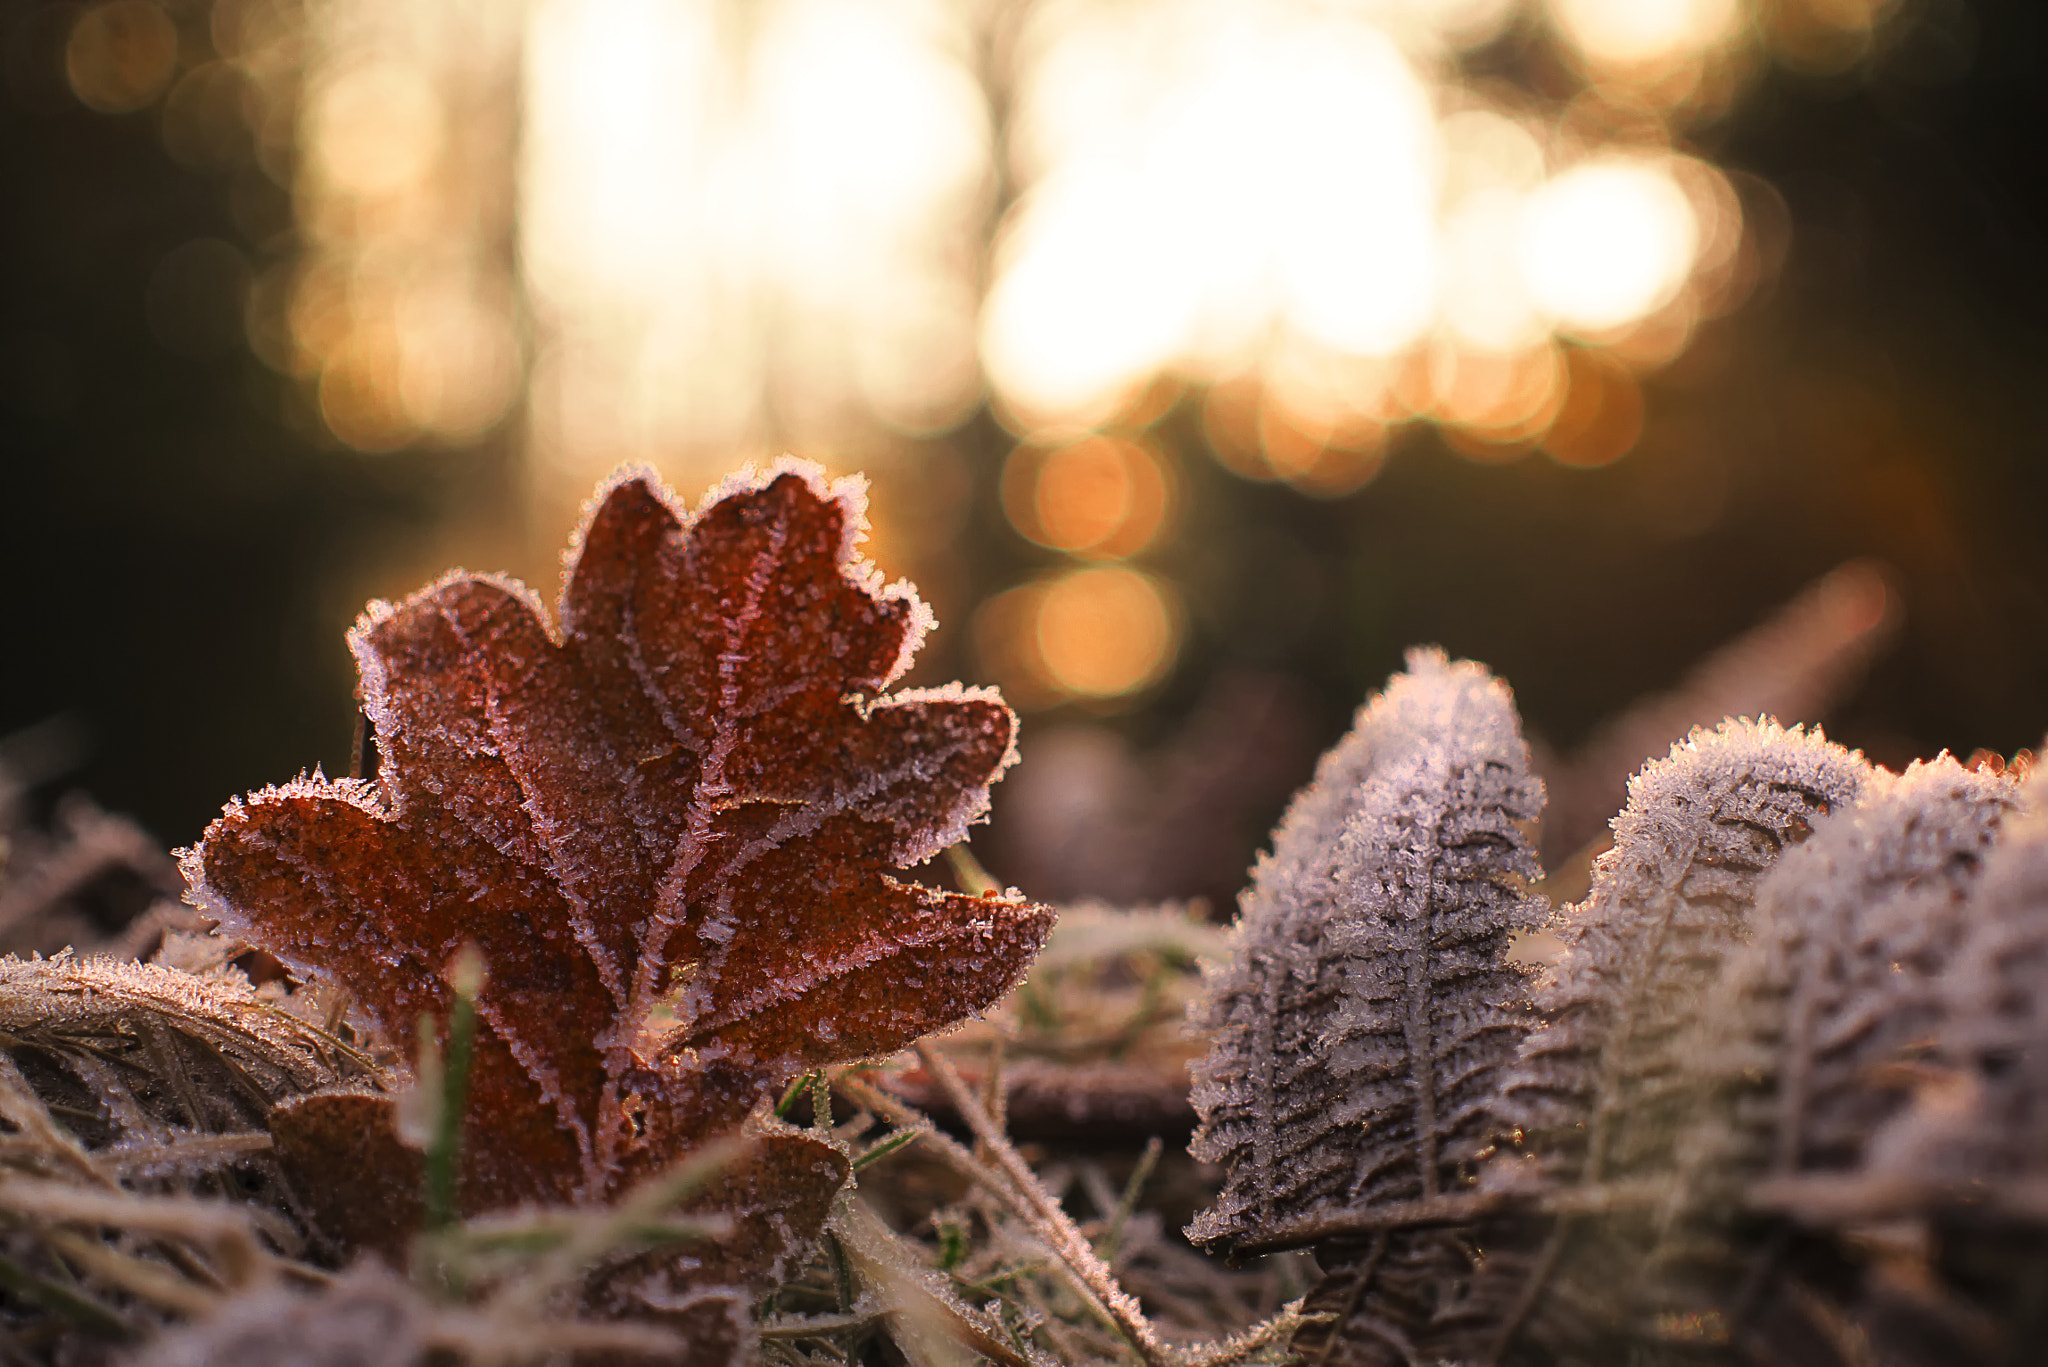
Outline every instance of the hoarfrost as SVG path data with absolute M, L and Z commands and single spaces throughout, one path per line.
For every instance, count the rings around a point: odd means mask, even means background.
M 466 940 L 488 964 L 471 1078 L 464 1203 L 483 1209 L 530 1200 L 600 1199 L 740 1119 L 801 1069 L 884 1053 L 987 1005 L 1016 979 L 1049 930 L 1051 912 L 1013 897 L 970 897 L 902 883 L 891 872 L 935 854 L 987 811 L 989 785 L 1014 758 L 1014 716 L 993 692 L 957 689 L 887 694 L 931 619 L 907 584 L 887 587 L 855 555 L 865 488 L 789 460 L 730 482 L 691 517 L 644 471 L 604 488 L 572 550 L 556 633 L 525 585 L 456 571 L 400 604 L 372 604 L 350 635 L 383 762 L 375 785 L 302 778 L 230 806 L 186 862 L 197 905 L 304 976 L 347 982 L 366 1025 L 400 1039 L 426 1014 L 445 1023 L 452 999 L 443 969 Z M 658 1058 L 634 1052 L 658 1037 Z
M 1231 960 L 1210 967 L 1206 999 L 1195 1005 L 1191 1021 L 1215 1041 L 1195 1070 L 1196 1155 L 1230 1168 L 1223 1193 L 1188 1231 L 1200 1243 L 1241 1243 L 1321 1212 L 1435 1196 L 1460 1183 L 1458 1173 L 1497 1137 L 1487 1098 L 1529 1021 L 1524 973 L 1501 958 L 1511 932 L 1538 924 L 1544 904 L 1524 891 L 1539 869 L 1525 827 L 1541 811 L 1542 785 L 1532 777 L 1509 691 L 1477 665 L 1419 649 L 1321 764 L 1276 831 L 1274 853 L 1259 862 L 1233 935 Z

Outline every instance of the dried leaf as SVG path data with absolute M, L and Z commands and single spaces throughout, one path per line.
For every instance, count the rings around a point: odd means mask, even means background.
M 260 1134 L 275 1102 L 367 1075 L 368 1061 L 329 1035 L 257 999 L 245 983 L 199 979 L 161 966 L 62 956 L 46 960 L 0 959 L 0 1046 L 44 1105 L 56 1107 L 82 1147 L 144 1185 L 185 1188 L 221 1167 L 228 1150 L 183 1142 L 197 1136 Z M 44 1167 L 61 1162 L 45 1154 Z
M 160 966 L 62 956 L 52 960 L 0 959 L 0 1149 L 9 1175 L 0 1196 L 0 1274 L 7 1286 L 0 1330 L 29 1340 L 54 1334 L 128 1338 L 163 1319 L 209 1305 L 219 1291 L 276 1262 L 270 1249 L 303 1252 L 311 1223 L 299 1193 L 272 1153 L 263 1119 L 279 1099 L 366 1075 L 367 1061 L 323 1032 L 256 999 L 245 982 L 200 980 Z
M 1539 872 L 1526 828 L 1542 806 L 1508 690 L 1474 663 L 1448 663 L 1439 651 L 1415 651 L 1408 668 L 1362 710 L 1352 732 L 1321 761 L 1315 781 L 1296 798 L 1245 896 L 1232 959 L 1213 970 L 1209 995 L 1191 1017 L 1215 1042 L 1195 1071 L 1194 1101 L 1203 1121 L 1191 1147 L 1196 1156 L 1229 1166 L 1225 1190 L 1188 1230 L 1197 1243 L 1235 1245 L 1272 1238 L 1288 1225 L 1337 1212 L 1432 1199 L 1460 1187 L 1499 1132 L 1492 1101 L 1498 1077 L 1530 1023 L 1525 973 L 1502 958 L 1511 932 L 1537 924 L 1546 908 L 1525 890 Z
M 361 1264 L 310 1294 L 272 1283 L 229 1298 L 197 1323 L 160 1337 L 132 1360 L 132 1367 L 423 1367 L 427 1364 L 494 1364 L 569 1359 L 605 1363 L 658 1362 L 673 1367 L 737 1367 L 744 1362 L 744 1320 L 733 1325 L 725 1350 L 708 1349 L 655 1327 L 488 1315 L 437 1305 L 373 1261 Z
M 312 1219 L 325 1234 L 346 1249 L 377 1252 L 394 1265 L 403 1266 L 411 1238 L 421 1227 L 424 1156 L 401 1140 L 395 1122 L 395 1104 L 390 1095 L 361 1091 L 320 1093 L 288 1100 L 273 1109 L 268 1121 L 278 1157 L 308 1203 Z
M 1052 913 L 1011 897 L 950 895 L 892 876 L 957 840 L 987 806 L 987 786 L 1010 760 L 1014 718 L 995 694 L 953 688 L 882 695 L 906 667 L 930 616 L 906 585 L 885 588 L 853 551 L 863 523 L 859 484 L 826 486 L 815 468 L 787 462 L 765 477 L 736 477 L 693 518 L 680 514 L 650 475 L 630 474 L 604 491 L 572 553 L 556 636 L 529 591 L 505 579 L 453 574 L 397 606 L 373 603 L 350 635 L 384 766 L 375 783 L 304 778 L 233 804 L 186 859 L 197 905 L 301 974 L 345 981 L 366 1024 L 401 1039 L 424 1013 L 446 1020 L 452 994 L 441 973 L 459 945 L 473 940 L 487 961 L 466 1128 L 467 1208 L 606 1197 L 740 1119 L 803 1068 L 884 1053 L 985 1006 L 1015 979 L 1045 936 Z

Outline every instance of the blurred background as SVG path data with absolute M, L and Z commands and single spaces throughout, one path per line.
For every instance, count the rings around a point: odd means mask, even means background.
M 69 0 L 65 0 L 0 1 L 0 714 L 1 756 L 45 796 L 75 787 L 181 844 L 232 795 L 314 765 L 345 772 L 356 718 L 342 633 L 369 596 L 401 596 L 450 564 L 519 573 L 551 597 L 581 500 L 620 461 L 649 461 L 689 500 L 734 466 L 791 451 L 873 480 L 873 559 L 916 583 L 941 620 L 910 681 L 998 682 L 1024 715 L 1023 754 L 977 847 L 996 873 L 1041 897 L 1228 898 L 1289 792 L 1414 642 L 1482 659 L 1513 683 L 1557 796 L 1553 857 L 1597 831 L 1632 764 L 1697 720 L 1762 707 L 1813 720 L 1882 761 L 2038 744 L 2048 719 L 2048 8 L 2035 0 Z

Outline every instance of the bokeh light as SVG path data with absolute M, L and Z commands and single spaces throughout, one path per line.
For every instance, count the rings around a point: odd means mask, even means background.
M 1003 504 L 1013 527 L 1041 546 L 1090 558 L 1121 558 L 1140 552 L 1154 542 L 1165 528 L 1171 497 L 1170 474 L 1157 452 L 1146 444 L 1108 436 L 1095 436 L 1052 449 L 1020 444 L 1006 461 L 1002 485 Z
M 984 604 L 975 620 L 976 651 L 983 669 L 1001 681 L 1007 694 L 1024 706 L 1042 706 L 1073 699 L 1098 705 L 1123 701 L 1162 680 L 1174 664 L 1180 645 L 1182 612 L 1176 592 L 1159 578 L 1122 564 L 1077 567 L 1007 591 Z
M 1176 613 L 1171 599 L 1158 579 L 1125 567 L 1097 567 L 1069 571 L 1046 586 L 1039 604 L 1035 626 L 1038 647 L 1049 681 L 1082 697 L 1103 698 L 1127 694 L 1159 680 L 1171 665 L 1177 643 Z
M 255 125 L 258 164 L 292 187 L 305 250 L 271 265 L 248 289 L 249 330 L 258 357 L 309 384 L 318 418 L 335 438 L 361 452 L 391 452 L 417 444 L 469 445 L 481 440 L 514 411 L 525 385 L 523 325 L 511 250 L 521 15 L 453 0 L 421 0 L 405 6 L 368 6 L 342 0 L 306 5 L 296 25 L 291 7 L 269 0 L 217 0 L 211 29 L 229 72 L 214 73 L 181 104 L 189 76 L 166 107 L 165 138 L 204 156 L 204 130 L 227 119 L 224 102 L 243 89 L 244 121 Z M 284 120 L 294 129 L 283 147 L 275 146 L 273 125 Z
M 1633 450 L 1647 421 L 1643 378 L 1681 358 L 1704 322 L 1737 306 L 1770 267 L 1747 218 L 1772 203 L 1688 149 L 1690 129 L 1726 110 L 1767 57 L 1830 70 L 1871 49 L 1892 0 L 1046 0 L 991 8 L 922 0 L 539 0 L 517 7 L 458 0 L 213 0 L 203 32 L 154 0 L 102 0 L 69 23 L 63 69 L 79 100 L 109 114 L 161 109 L 161 138 L 179 163 L 229 182 L 243 246 L 212 237 L 169 250 L 150 279 L 148 325 L 170 351 L 217 357 L 238 313 L 256 356 L 297 384 L 305 421 L 365 454 L 496 443 L 518 456 L 541 525 L 622 460 L 656 460 L 684 486 L 786 448 L 869 470 L 906 500 L 983 406 L 1009 437 L 998 482 L 1005 517 L 1042 559 L 976 617 L 976 639 L 1036 704 L 1126 698 L 1149 689 L 1176 656 L 1180 618 L 1169 586 L 1132 562 L 1171 544 L 1189 459 L 1213 457 L 1235 476 L 1333 500 L 1369 486 L 1411 425 L 1433 425 L 1450 450 L 1479 463 L 1541 457 L 1591 470 Z M 931 532 L 900 521 L 882 537 L 892 564 L 947 600 L 964 492 Z M 1542 81 L 1500 72 L 1504 44 L 1547 66 Z M 1194 424 L 1152 426 L 1184 401 Z
M 1587 61 L 1598 66 L 1628 68 L 1652 67 L 1701 56 L 1731 41 L 1746 18 L 1739 0 L 1550 0 L 1551 17 L 1568 41 Z
M 1643 130 L 1641 100 L 1625 147 L 1595 119 L 1511 102 L 1456 75 L 1457 47 L 1497 35 L 1508 9 L 1421 5 L 1339 9 L 1305 3 L 1137 0 L 1115 8 L 1057 3 L 1037 8 L 1019 40 L 1011 160 L 1025 189 L 1002 225 L 981 333 L 982 355 L 1003 420 L 1028 439 L 1134 424 L 1165 380 L 1208 390 L 1204 426 L 1219 458 L 1236 473 L 1331 498 L 1356 491 L 1377 473 L 1391 428 L 1417 419 L 1438 423 L 1474 459 L 1497 459 L 1538 446 L 1569 394 L 1557 338 L 1612 349 L 1634 367 L 1661 366 L 1682 350 L 1701 317 L 1733 306 L 1750 280 L 1733 266 L 1743 234 L 1741 202 L 1715 167 L 1662 146 L 1677 126 Z M 1727 47 L 1747 29 L 1740 0 L 1656 0 L 1615 15 L 1585 0 L 1552 13 L 1584 61 L 1595 100 L 1609 71 L 1626 86 L 1656 63 Z
M 83 12 L 70 32 L 65 54 L 66 73 L 73 91 L 85 106 L 103 113 L 124 113 L 147 107 L 166 89 L 175 71 L 178 43 L 175 25 L 160 6 L 147 0 L 112 0 Z
M 347 443 L 475 442 L 525 402 L 521 442 L 567 488 L 625 457 L 724 462 L 733 454 L 929 438 L 955 429 L 986 397 L 1019 438 L 1047 445 L 1121 422 L 1181 390 L 1249 383 L 1266 391 L 1240 472 L 1331 496 L 1363 485 L 1391 426 L 1424 419 L 1495 445 L 1552 409 L 1536 376 L 1560 333 L 1650 369 L 1681 352 L 1699 320 L 1736 305 L 1755 274 L 1740 268 L 1743 207 L 1718 170 L 1680 151 L 1689 121 L 1722 109 L 1763 54 L 1820 67 L 1867 47 L 1891 0 L 1201 0 L 1049 0 L 988 12 L 932 0 L 765 0 L 742 11 L 713 0 L 539 0 L 528 8 L 449 0 L 214 0 L 208 54 L 184 70 L 176 25 L 154 0 L 114 0 L 80 11 L 66 53 L 73 88 L 93 108 L 122 112 L 163 100 L 164 141 L 187 164 L 227 168 L 248 155 L 296 201 L 301 256 L 261 269 L 246 292 L 257 354 L 308 381 Z M 1581 88 L 1536 90 L 1466 75 L 1461 59 L 1518 26 L 1556 46 Z M 1516 399 L 1488 403 L 1477 375 L 1512 372 Z
M 534 10 L 528 45 L 520 232 L 524 277 L 541 335 L 534 432 L 542 460 L 577 484 L 623 457 L 662 454 L 723 466 L 733 452 L 786 444 L 822 450 L 862 427 L 915 436 L 951 429 L 978 403 L 982 386 L 971 343 L 976 295 L 970 278 L 992 178 L 987 103 L 965 61 L 971 35 L 952 6 L 876 0 L 784 0 L 753 7 L 745 19 L 708 0 L 549 0 Z
M 1114 413 L 1162 369 L 1213 379 L 1254 363 L 1277 329 L 1351 355 L 1385 355 L 1405 347 L 1431 325 L 1436 288 L 1435 133 L 1427 78 L 1383 30 L 1302 5 L 1149 4 L 1112 7 L 1048 6 L 1037 12 L 1024 38 L 1012 156 L 1031 184 L 1005 227 L 982 328 L 983 355 L 996 391 L 1025 426 L 1085 425 Z
M 312 174 L 322 191 L 367 199 L 386 197 L 409 190 L 421 182 L 441 155 L 444 114 L 430 72 L 415 64 L 380 59 L 334 73 L 311 93 L 307 128 Z
M 1518 227 L 1518 258 L 1529 297 L 1562 328 L 1600 333 L 1643 318 L 1674 298 L 1687 281 L 1695 261 L 1699 234 L 1688 200 L 1667 171 L 1653 163 L 1639 160 L 1605 160 L 1578 166 L 1553 178 L 1530 196 Z
M 1610 358 L 1575 347 L 1566 353 L 1567 378 L 1558 412 L 1544 435 L 1544 449 L 1561 463 L 1584 469 L 1608 464 L 1626 454 L 1641 434 L 1644 416 L 1642 391 L 1628 369 Z

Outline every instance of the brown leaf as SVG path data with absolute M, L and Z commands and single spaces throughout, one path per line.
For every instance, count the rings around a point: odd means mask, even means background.
M 817 1231 L 822 1228 L 849 1176 L 850 1162 L 843 1149 L 812 1133 L 777 1127 L 749 1136 L 749 1145 L 709 1185 L 678 1204 L 679 1214 L 722 1214 L 731 1222 L 723 1236 L 687 1247 L 681 1259 L 662 1249 L 611 1261 L 597 1269 L 585 1284 L 584 1307 L 600 1316 L 669 1322 L 688 1337 L 696 1315 L 688 1307 L 724 1293 L 745 1309 L 757 1294 L 797 1276 Z
M 817 1135 L 769 1123 L 729 1157 L 714 1179 L 659 1213 L 665 1216 L 720 1216 L 724 1231 L 681 1246 L 646 1249 L 627 1234 L 619 1250 L 607 1249 L 577 1276 L 573 1309 L 601 1321 L 628 1320 L 667 1327 L 687 1349 L 690 1365 L 746 1362 L 754 1345 L 751 1306 L 759 1294 L 793 1276 L 846 1182 L 851 1165 L 843 1148 Z M 279 1157 L 291 1178 L 312 1193 L 313 1218 L 330 1237 L 403 1267 L 420 1224 L 424 1158 L 400 1138 L 391 1096 L 337 1092 L 296 1098 L 273 1112 L 272 1130 Z M 321 1180 L 323 1170 L 346 1170 L 349 1181 Z M 617 1209 L 594 1218 L 619 1218 Z
M 1049 930 L 1052 912 L 1014 898 L 943 893 L 891 875 L 957 841 L 987 807 L 987 788 L 1011 759 L 1014 717 L 995 693 L 953 688 L 882 695 L 906 667 L 931 618 L 907 585 L 887 587 L 854 553 L 864 509 L 857 481 L 827 486 L 816 468 L 786 461 L 765 477 L 736 476 L 694 517 L 683 516 L 650 474 L 628 474 L 604 492 L 574 548 L 555 632 L 524 585 L 456 572 L 396 606 L 372 604 L 349 635 L 384 767 L 374 783 L 303 778 L 232 804 L 186 860 L 197 906 L 301 974 L 345 982 L 367 1024 L 401 1040 L 425 1012 L 445 1023 L 453 997 L 442 970 L 461 944 L 474 941 L 488 962 L 465 1126 L 465 1209 L 605 1197 L 740 1119 L 802 1069 L 889 1052 L 986 1006 L 1016 979 Z
M 314 1223 L 330 1238 L 351 1249 L 376 1252 L 395 1265 L 404 1266 L 410 1239 L 421 1225 L 424 1156 L 404 1143 L 397 1131 L 392 1097 L 366 1092 L 336 1092 L 297 1097 L 273 1108 L 269 1121 L 273 1144 L 286 1173 L 306 1196 Z

